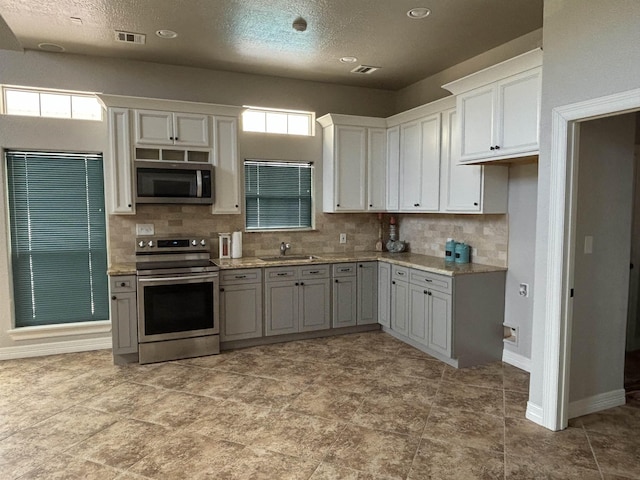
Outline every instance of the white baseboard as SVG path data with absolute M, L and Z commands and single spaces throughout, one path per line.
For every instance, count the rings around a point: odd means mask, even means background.
M 502 361 L 516 367 L 529 372 L 531 371 L 531 359 L 521 355 L 513 352 L 505 348 L 503 351 Z
M 527 404 L 526 414 L 526 418 L 539 425 L 543 425 L 543 411 L 541 407 L 529 401 Z
M 49 355 L 67 353 L 106 349 L 112 348 L 112 340 L 110 336 L 99 338 L 43 343 L 20 346 L 0 348 L 0 361 L 5 360 Z
M 619 406 L 624 405 L 626 401 L 624 388 L 599 394 L 569 403 L 568 413 L 569 418 L 574 418 L 607 409 Z

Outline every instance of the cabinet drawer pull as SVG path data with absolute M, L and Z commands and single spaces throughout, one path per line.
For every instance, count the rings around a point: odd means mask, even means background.
M 244 275 L 235 275 L 235 278 L 238 279 L 246 278 L 248 276 Z
M 426 282 L 430 283 L 433 281 L 430 279 L 425 279 Z
M 278 276 L 286 276 L 289 274 L 286 272 L 281 272 L 276 274 Z
M 317 274 L 321 272 L 317 270 L 316 270 L 312 271 L 309 271 L 309 274 Z
M 351 270 L 351 268 L 339 268 L 338 271 L 341 272 L 350 272 Z
M 395 272 L 398 274 L 396 275 L 403 276 L 405 275 L 405 272 Z

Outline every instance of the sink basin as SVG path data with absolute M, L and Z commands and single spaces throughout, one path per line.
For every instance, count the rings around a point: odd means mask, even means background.
M 287 255 L 283 256 L 261 257 L 259 259 L 263 261 L 270 262 L 276 262 L 281 263 L 279 262 L 298 261 L 309 261 L 314 260 L 319 258 L 317 256 L 309 255 Z

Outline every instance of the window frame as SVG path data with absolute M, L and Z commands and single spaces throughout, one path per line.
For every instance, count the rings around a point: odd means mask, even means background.
M 249 106 L 244 106 L 245 110 L 241 113 L 242 125 L 242 132 L 251 134 L 255 133 L 273 135 L 286 135 L 300 137 L 315 137 L 315 112 L 299 110 L 280 109 Z M 304 134 L 285 132 L 272 132 L 268 131 L 266 119 L 265 120 L 265 126 L 264 130 L 246 130 L 244 118 L 245 113 L 264 113 L 265 115 L 272 114 L 286 114 L 288 120 L 290 116 L 306 116 L 308 124 L 308 134 Z
M 297 160 L 281 160 L 265 159 L 245 158 L 242 165 L 244 179 L 243 184 L 244 210 L 244 232 L 249 233 L 287 232 L 304 232 L 316 230 L 316 216 L 315 207 L 316 203 L 315 196 L 315 169 L 314 162 L 308 162 Z M 247 225 L 247 209 L 246 172 L 246 166 L 247 162 L 256 163 L 272 164 L 273 166 L 294 165 L 308 165 L 310 169 L 310 227 L 268 228 L 261 227 L 259 228 L 249 228 Z
M 33 88 L 24 86 L 2 85 L 2 93 L 0 97 L 0 111 L 2 115 L 13 116 L 18 116 L 34 118 L 43 118 L 50 119 L 101 122 L 105 119 L 104 108 L 99 107 L 100 118 L 79 118 L 73 116 L 73 97 L 78 97 L 95 99 L 100 107 L 100 101 L 95 93 L 66 90 Z M 11 113 L 7 111 L 7 92 L 15 92 L 36 93 L 38 95 L 39 115 L 25 115 L 17 113 Z M 55 95 L 66 96 L 69 98 L 70 112 L 68 117 L 64 116 L 54 116 L 42 115 L 42 95 Z

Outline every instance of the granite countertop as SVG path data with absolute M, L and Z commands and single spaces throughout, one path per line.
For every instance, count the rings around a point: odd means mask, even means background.
M 365 252 L 335 253 L 318 255 L 312 260 L 289 261 L 283 262 L 262 260 L 256 257 L 246 257 L 235 259 L 211 259 L 215 264 L 224 270 L 232 269 L 274 267 L 286 265 L 297 265 L 352 262 L 365 261 L 375 261 L 380 260 L 395 265 L 417 269 L 443 275 L 451 276 L 502 271 L 506 271 L 508 268 L 474 263 L 463 264 L 447 263 L 443 258 L 412 253 L 395 253 L 369 251 Z M 135 263 L 123 263 L 110 266 L 107 271 L 108 275 L 136 275 Z
M 506 271 L 508 268 L 474 263 L 462 264 L 446 263 L 443 258 L 411 253 L 394 253 L 369 251 L 363 252 L 320 254 L 312 260 L 290 261 L 282 262 L 261 260 L 255 257 L 246 257 L 235 259 L 211 259 L 214 263 L 224 270 L 228 269 L 251 268 L 273 267 L 285 265 L 298 265 L 366 261 L 373 261 L 380 260 L 392 264 L 449 276 L 483 273 L 501 271 Z

